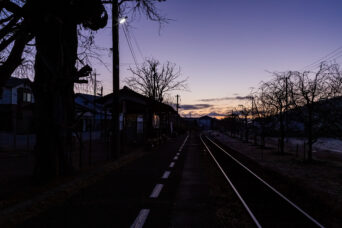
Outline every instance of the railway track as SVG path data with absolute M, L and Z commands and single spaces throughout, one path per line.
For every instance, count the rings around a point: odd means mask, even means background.
M 201 135 L 200 137 L 202 142 L 212 158 L 243 205 L 254 222 L 257 227 L 307 227 L 325 227 L 319 223 L 319 222 L 277 190 L 244 165 L 225 150 L 208 137 Z

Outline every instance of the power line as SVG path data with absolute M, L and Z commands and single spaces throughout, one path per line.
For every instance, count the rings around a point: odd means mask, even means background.
M 136 56 L 134 51 L 133 46 L 130 39 L 129 38 L 125 27 L 123 27 L 123 29 L 127 43 L 129 47 L 130 51 L 134 61 L 135 65 L 137 65 L 137 61 Z
M 327 61 L 327 58 L 331 58 L 330 54 L 331 55 L 334 54 L 333 56 L 337 54 L 340 54 L 341 53 L 342 49 L 341 51 L 342 48 L 342 46 L 340 47 L 339 47 L 336 49 L 332 51 L 323 57 L 321 57 L 321 58 L 306 66 L 300 69 L 301 70 L 308 69 L 306 68 L 311 68 L 315 66 L 317 67 L 313 68 L 314 69 L 318 67 L 315 65 L 319 64 L 318 65 L 323 61 Z M 336 53 L 338 50 L 339 52 L 337 53 Z M 339 49 L 340 50 L 341 50 L 340 52 Z
M 129 38 L 128 37 L 127 33 L 126 28 L 125 26 L 121 27 L 123 28 L 124 34 L 128 45 L 132 56 L 135 64 L 138 68 L 138 66 L 136 58 L 134 51 L 133 46 Z
M 143 60 L 144 60 L 144 56 L 141 50 L 140 45 L 139 45 L 135 36 L 132 30 L 131 31 L 129 30 L 127 25 L 125 25 L 126 27 L 126 29 L 130 38 L 133 37 L 133 40 L 137 48 L 142 59 Z
M 324 60 L 324 61 L 328 61 L 335 60 L 341 57 L 342 55 L 342 50 L 336 53 L 332 56 Z M 317 63 L 310 68 L 308 69 L 311 70 L 316 69 L 320 66 L 321 62 Z

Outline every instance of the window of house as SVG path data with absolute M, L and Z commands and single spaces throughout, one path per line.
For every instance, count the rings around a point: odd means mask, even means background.
M 160 119 L 158 115 L 153 115 L 152 124 L 154 129 L 155 128 L 159 128 L 160 123 Z
M 18 88 L 17 91 L 17 102 L 18 104 L 27 103 L 33 103 L 33 95 L 31 91 L 29 89 L 25 88 Z
M 144 124 L 143 120 L 143 116 L 141 115 L 140 114 L 137 118 L 137 132 L 138 134 L 142 134 L 143 132 L 143 122 Z
M 24 91 L 23 94 L 23 102 L 33 103 L 32 102 L 32 93 L 30 92 Z

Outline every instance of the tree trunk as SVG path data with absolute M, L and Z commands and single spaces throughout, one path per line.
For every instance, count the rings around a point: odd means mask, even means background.
M 313 142 L 312 129 L 312 124 L 313 126 L 312 119 L 313 111 L 311 106 L 309 106 L 308 109 L 308 120 L 307 129 L 308 127 L 307 131 L 308 145 L 308 161 L 312 161 L 312 146 Z
M 245 139 L 248 143 L 249 139 L 248 122 L 247 116 L 245 116 Z
M 35 122 L 37 138 L 35 151 L 36 155 L 35 174 L 36 178 L 40 181 L 50 179 L 56 176 L 68 174 L 72 166 L 71 165 L 71 149 L 72 131 L 71 127 L 74 116 L 73 104 L 74 100 L 73 91 L 73 77 L 75 73 L 75 65 L 77 54 L 77 26 L 73 23 L 65 16 L 61 16 L 64 11 L 60 10 L 60 15 L 55 13 L 44 12 L 40 25 L 37 29 L 36 40 L 36 54 L 34 87 L 35 103 Z
M 279 116 L 280 128 L 280 153 L 283 154 L 284 152 L 284 146 L 285 132 L 284 123 L 283 116 L 283 112 L 280 112 Z

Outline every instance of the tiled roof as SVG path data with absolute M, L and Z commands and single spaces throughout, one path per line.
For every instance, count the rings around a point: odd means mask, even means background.
M 24 83 L 26 83 L 30 84 L 32 82 L 29 79 L 25 78 L 20 78 L 12 77 L 6 82 L 5 87 L 10 88 L 12 88 Z

